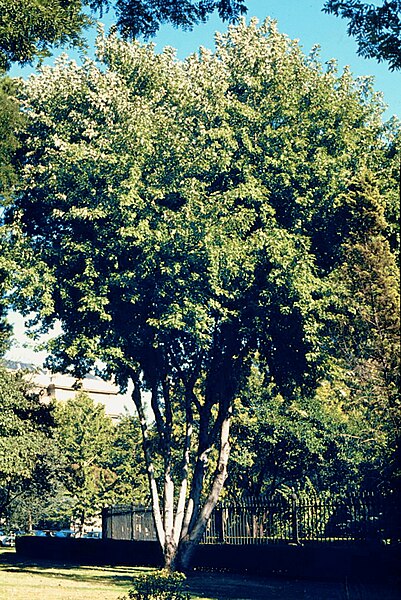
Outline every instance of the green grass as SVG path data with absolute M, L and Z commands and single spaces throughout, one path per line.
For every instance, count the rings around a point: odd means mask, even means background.
M 51 563 L 47 561 L 22 561 L 13 550 L 0 548 L 0 600 L 117 600 L 126 594 L 137 574 L 151 569 L 132 567 L 98 567 Z M 401 600 L 400 591 L 388 586 L 355 584 L 345 582 L 333 583 L 292 581 L 269 579 L 223 573 L 199 573 L 189 575 L 188 580 L 192 600 L 385 600 Z
M 125 594 L 132 585 L 132 581 L 139 569 L 113 567 L 109 568 L 80 566 L 61 564 L 51 564 L 47 561 L 30 562 L 18 560 L 15 551 L 2 551 L 0 555 L 0 600 L 115 600 Z

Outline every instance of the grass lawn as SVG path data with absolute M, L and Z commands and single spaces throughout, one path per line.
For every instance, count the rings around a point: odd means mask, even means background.
M 23 561 L 18 558 L 14 550 L 0 550 L 0 600 L 117 600 L 126 594 L 132 586 L 132 581 L 138 573 L 148 569 L 133 567 L 99 567 L 62 564 L 54 564 L 47 561 Z M 309 582 L 278 580 L 222 573 L 195 573 L 188 578 L 192 600 L 401 600 L 401 592 L 394 587 L 342 582 Z
M 132 580 L 140 569 L 115 567 L 109 568 L 55 564 L 51 564 L 47 561 L 41 561 L 36 563 L 17 560 L 15 551 L 0 551 L 0 600 L 116 600 L 121 597 L 130 589 Z

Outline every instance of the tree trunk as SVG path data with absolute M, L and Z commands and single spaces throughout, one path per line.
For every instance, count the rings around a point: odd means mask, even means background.
M 210 517 L 217 503 L 227 475 L 227 465 L 230 451 L 229 434 L 231 415 L 231 408 L 228 413 L 221 426 L 220 437 L 220 449 L 218 465 L 215 474 L 211 490 L 207 499 L 195 523 L 189 532 L 182 538 L 178 547 L 176 556 L 173 562 L 173 568 L 184 572 L 189 569 L 194 552 L 201 540 L 205 531 Z
M 148 430 L 144 408 L 142 403 L 140 383 L 138 374 L 134 372 L 132 378 L 134 386 L 132 395 L 139 417 L 142 435 L 143 448 L 148 477 L 149 487 L 151 495 L 154 521 L 158 539 L 163 549 L 165 544 L 165 533 L 162 520 L 159 501 L 157 486 L 154 473 L 154 468 L 148 445 Z
M 161 426 L 162 413 L 158 412 L 159 430 L 163 444 L 164 465 L 163 504 L 159 503 L 159 497 L 149 442 L 149 433 L 141 395 L 141 386 L 138 371 L 131 374 L 134 385 L 132 396 L 136 406 L 142 431 L 143 447 L 152 501 L 153 513 L 158 538 L 163 554 L 165 568 L 172 571 L 189 569 L 192 556 L 205 531 L 211 514 L 217 503 L 227 475 L 227 465 L 230 451 L 229 438 L 231 411 L 228 400 L 220 404 L 218 417 L 209 431 L 209 419 L 203 414 L 204 428 L 203 437 L 205 437 L 192 479 L 192 488 L 187 501 L 186 496 L 188 486 L 188 469 L 190 461 L 190 451 L 192 432 L 192 410 L 187 408 L 187 423 L 186 440 L 184 444 L 182 477 L 175 511 L 174 483 L 171 472 L 171 459 L 170 438 L 172 426 L 172 415 L 165 388 L 166 412 L 164 430 Z M 204 479 L 204 473 L 208 460 L 208 454 L 218 438 L 219 457 L 210 491 L 202 507 L 201 496 Z M 203 409 L 210 414 L 214 403 L 208 403 Z M 157 411 L 155 392 L 152 397 Z

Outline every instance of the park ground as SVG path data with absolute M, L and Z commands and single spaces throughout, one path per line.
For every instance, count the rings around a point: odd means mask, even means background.
M 100 567 L 60 564 L 54 564 L 47 561 L 23 561 L 16 555 L 14 550 L 0 550 L 0 600 L 121 600 L 131 587 L 136 575 L 145 570 L 137 567 Z M 401 589 L 391 583 L 333 582 L 290 581 L 278 579 L 269 579 L 224 573 L 195 573 L 188 578 L 191 600 L 401 600 Z

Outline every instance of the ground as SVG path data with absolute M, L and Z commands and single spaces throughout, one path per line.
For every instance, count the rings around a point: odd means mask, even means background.
M 14 550 L 1 550 L 0 555 L 0 600 L 120 600 L 132 586 L 132 581 L 138 573 L 144 570 L 136 567 L 100 567 L 59 564 L 52 564 L 47 561 L 23 561 L 18 558 Z M 394 584 L 365 584 L 358 582 L 328 582 L 292 581 L 243 576 L 224 573 L 201 573 L 193 573 L 188 579 L 192 600 L 401 600 L 401 590 Z

